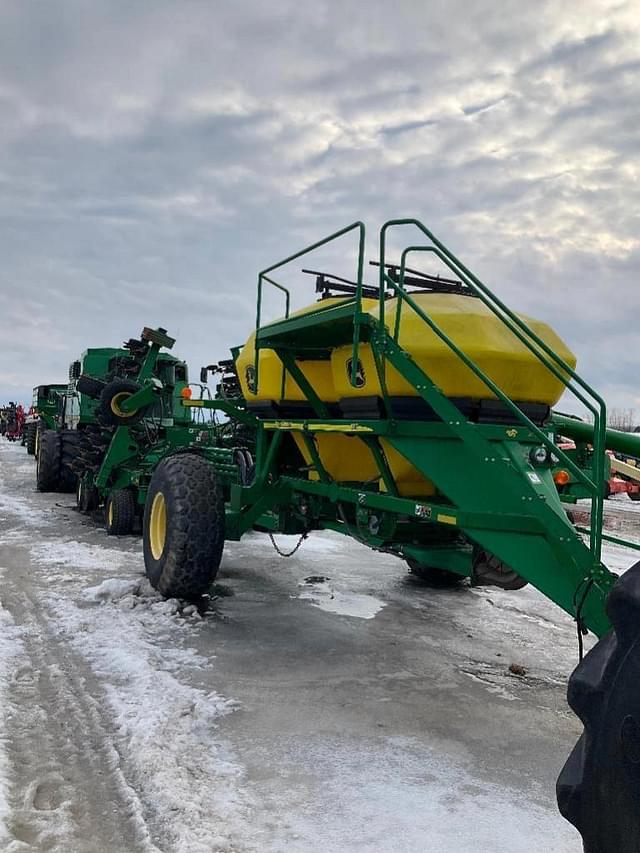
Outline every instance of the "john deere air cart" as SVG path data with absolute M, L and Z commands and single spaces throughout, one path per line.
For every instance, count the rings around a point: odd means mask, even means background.
M 379 286 L 363 285 L 365 228 L 358 222 L 266 269 L 259 275 L 256 330 L 234 360 L 247 407 L 227 401 L 185 401 L 185 405 L 217 409 L 257 430 L 255 476 L 251 485 L 232 486 L 226 502 L 215 469 L 205 458 L 194 454 L 172 456 L 158 465 L 150 482 L 144 518 L 145 569 L 152 584 L 166 596 L 196 597 L 206 591 L 218 571 L 225 539 L 237 540 L 248 530 L 306 535 L 314 529 L 331 529 L 405 560 L 412 571 L 438 584 L 455 584 L 467 577 L 513 590 L 530 582 L 576 619 L 579 633 L 590 630 L 602 638 L 570 678 L 569 701 L 585 724 L 585 732 L 559 778 L 558 793 L 561 811 L 583 834 L 589 851 L 624 853 L 640 850 L 640 692 L 630 692 L 640 674 L 640 656 L 634 654 L 640 623 L 640 568 L 633 568 L 619 582 L 601 561 L 606 413 L 604 401 L 576 374 L 574 356 L 546 324 L 515 314 L 417 220 L 394 220 L 383 225 L 379 237 Z M 357 271 L 353 283 L 318 275 L 319 303 L 290 313 L 290 292 L 273 278 L 275 270 L 350 232 L 358 237 Z M 593 467 L 589 475 L 554 444 L 550 408 L 568 390 L 592 416 Z M 553 455 L 591 496 L 590 527 L 583 534 L 569 522 L 552 476 Z M 408 224 L 418 230 L 421 241 L 404 249 L 395 264 L 387 263 L 388 232 Z M 276 287 L 285 297 L 285 318 L 268 324 L 261 322 L 264 285 Z M 445 280 L 407 267 L 417 254 L 442 261 L 452 273 Z

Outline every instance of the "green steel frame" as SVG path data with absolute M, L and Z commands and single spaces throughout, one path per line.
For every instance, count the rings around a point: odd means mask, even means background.
M 156 430 L 155 440 L 150 443 L 145 423 L 116 426 L 99 469 L 95 474 L 89 469 L 80 474 L 88 488 L 96 488 L 100 501 L 105 501 L 112 490 L 133 488 L 138 506 L 143 508 L 152 473 L 159 461 L 167 456 L 187 449 L 201 453 L 209 460 L 225 483 L 239 483 L 238 468 L 234 461 L 232 449 L 217 446 L 217 436 L 213 425 L 192 423 L 191 412 L 187 412 L 179 404 L 182 389 L 188 387 L 188 378 L 185 373 L 184 381 L 177 382 L 171 398 L 170 419 Z M 154 403 L 166 390 L 158 378 L 158 366 L 164 360 L 179 363 L 178 359 L 161 352 L 162 347 L 172 348 L 174 341 L 159 330 L 147 330 L 150 344 L 135 378 L 142 388 L 119 403 L 119 408 L 126 413 L 134 413 Z M 89 360 L 95 378 L 104 378 L 104 357 L 100 362 Z M 106 352 L 127 355 L 127 350 L 100 350 L 101 355 Z M 93 351 L 89 350 L 85 356 L 83 364 Z M 98 423 L 93 413 L 93 423 Z M 95 402 L 89 401 L 95 407 Z

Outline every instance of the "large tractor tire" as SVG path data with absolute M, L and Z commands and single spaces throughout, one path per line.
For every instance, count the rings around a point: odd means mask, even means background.
M 132 533 L 135 519 L 136 505 L 134 494 L 131 489 L 116 489 L 111 492 L 107 499 L 105 509 L 105 522 L 106 530 L 108 535 L 128 535 Z
M 36 465 L 36 480 L 38 492 L 53 492 L 59 490 L 61 474 L 62 445 L 60 434 L 52 430 L 46 430 L 40 436 Z
M 74 493 L 77 487 L 77 475 L 74 469 L 76 460 L 79 452 L 81 441 L 81 435 L 75 430 L 64 430 L 60 432 L 61 444 L 61 463 L 59 492 Z
M 157 467 L 151 479 L 144 512 L 143 545 L 146 573 L 151 585 L 166 597 L 174 597 L 194 600 L 206 593 L 217 574 L 224 546 L 225 511 L 222 493 L 213 467 L 204 459 L 194 454 L 178 454 L 162 461 Z
M 37 459 L 39 451 L 39 447 L 41 439 L 42 434 L 46 431 L 47 427 L 44 421 L 40 420 L 37 424 L 35 439 L 35 450 L 34 452 Z
M 40 434 L 38 445 L 36 472 L 37 489 L 41 492 L 59 492 L 72 493 L 76 490 L 77 478 L 70 466 L 77 452 L 79 436 L 75 431 L 67 430 L 60 432 L 46 430 Z
M 130 413 L 123 410 L 120 404 L 140 390 L 141 386 L 132 380 L 119 378 L 111 381 L 104 387 L 100 395 L 100 400 L 98 408 L 98 417 L 104 425 L 109 426 L 132 425 L 139 422 L 145 415 L 149 407 L 148 406 Z
M 35 455 L 36 451 L 36 443 L 38 427 L 38 423 L 36 420 L 25 425 L 25 442 L 28 455 Z
M 640 849 L 640 689 L 640 563 L 636 563 L 616 582 L 609 595 L 606 607 L 613 629 L 596 644 L 577 667 L 569 681 L 568 702 L 584 724 L 584 731 L 561 772 L 557 784 L 557 795 L 560 812 L 581 832 L 585 853 L 637 853 Z
M 460 585 L 465 579 L 462 575 L 443 569 L 421 564 L 415 559 L 408 557 L 406 560 L 410 573 L 428 586 L 436 588 L 454 588 Z

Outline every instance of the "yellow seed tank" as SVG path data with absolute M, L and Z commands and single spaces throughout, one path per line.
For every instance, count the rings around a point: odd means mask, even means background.
M 555 405 L 565 387 L 479 299 L 456 293 L 416 293 L 411 296 L 419 306 L 456 345 L 512 400 L 518 403 Z M 385 324 L 391 334 L 396 327 L 396 311 L 401 310 L 398 342 L 448 398 L 476 402 L 496 398 L 479 378 L 466 367 L 410 307 L 393 298 L 385 303 Z M 336 347 L 322 360 L 306 359 L 296 362 L 319 397 L 334 410 L 333 417 L 349 416 L 350 402 L 357 398 L 379 398 L 383 396 L 370 344 L 360 343 L 357 388 L 351 384 L 352 345 Z M 294 418 L 296 412 L 287 406 L 304 404 L 306 397 L 288 373 L 283 390 L 283 367 L 275 351 L 262 349 L 260 353 L 258 388 L 254 388 L 255 362 L 255 335 L 251 335 L 238 356 L 237 367 L 242 390 L 250 408 Z M 340 482 L 363 482 L 376 477 L 378 468 L 365 444 L 357 438 L 336 434 L 316 435 L 320 459 L 331 476 Z M 381 444 L 401 494 L 419 497 L 433 493 L 433 486 L 403 457 L 391 448 L 382 437 Z M 548 324 L 520 315 L 533 332 L 573 368 L 576 363 L 575 356 Z M 394 403 L 414 405 L 420 402 L 417 390 L 406 382 L 392 366 L 388 365 L 386 376 L 387 393 Z M 372 299 L 363 299 L 363 310 L 378 316 L 378 302 Z M 302 438 L 293 433 L 306 464 L 311 465 L 311 459 Z M 350 301 L 333 297 L 322 301 L 322 306 Z M 302 315 L 319 309 L 316 302 L 296 313 Z

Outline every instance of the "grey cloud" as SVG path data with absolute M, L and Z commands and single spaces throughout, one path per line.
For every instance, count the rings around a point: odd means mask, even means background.
M 550 321 L 577 352 L 586 375 L 618 406 L 637 396 L 630 322 L 640 308 L 635 282 L 640 268 L 638 229 L 637 114 L 640 25 L 625 4 L 592 1 L 562 4 L 399 2 L 394 4 L 314 3 L 96 2 L 5 3 L 0 41 L 0 290 L 1 396 L 27 396 L 31 384 L 65 375 L 68 362 L 89 344 L 115 344 L 147 324 L 165 325 L 179 338 L 175 348 L 197 368 L 246 338 L 253 324 L 256 275 L 259 268 L 347 222 L 364 217 L 373 226 L 394 215 L 418 215 L 513 306 Z M 317 260 L 349 275 L 350 250 L 342 244 Z M 311 282 L 287 272 L 300 304 L 312 298 Z M 608 341 L 621 333 L 625 351 L 616 352 Z M 377 251 L 372 230 L 368 253 Z

